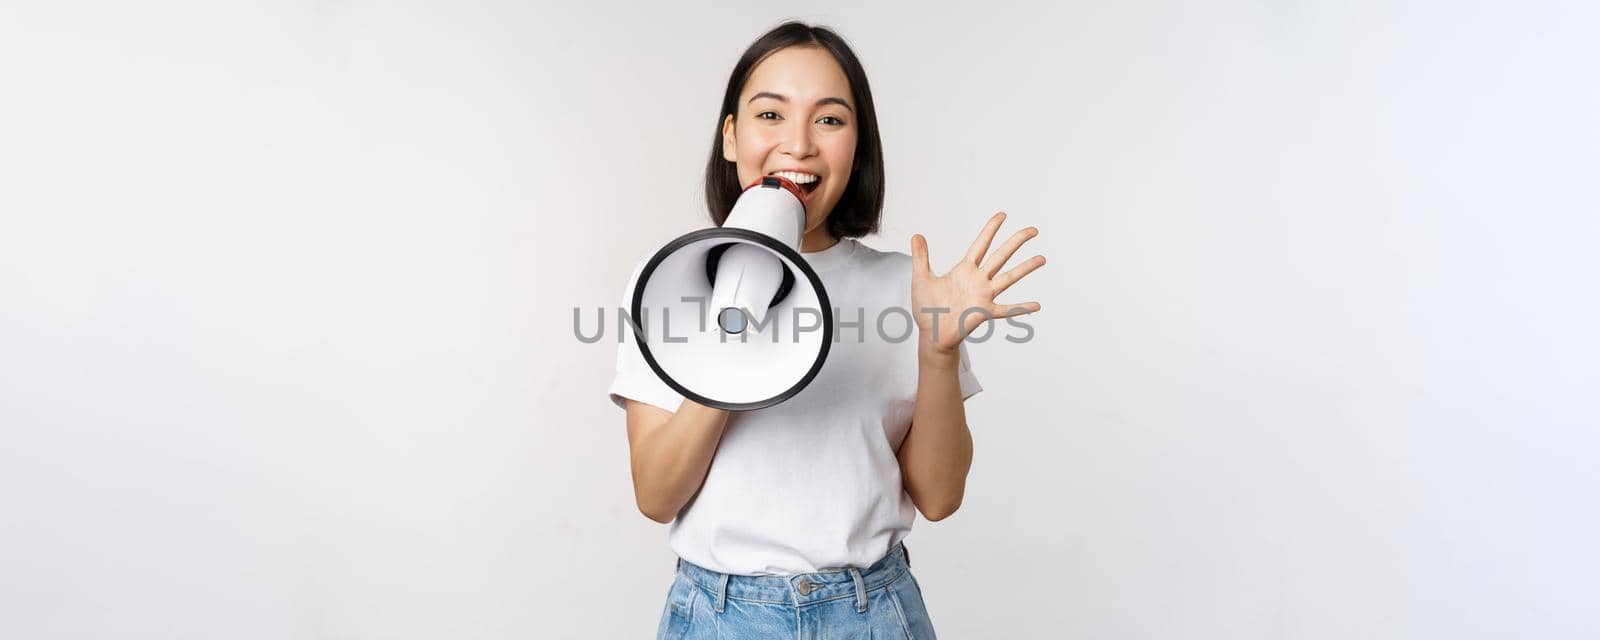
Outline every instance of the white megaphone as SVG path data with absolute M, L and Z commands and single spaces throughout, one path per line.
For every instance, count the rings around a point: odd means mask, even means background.
M 634 283 L 630 310 L 637 347 L 655 374 L 681 395 L 700 404 L 727 410 L 752 410 L 779 404 L 800 392 L 816 376 L 825 361 L 834 331 L 832 308 L 820 279 L 800 254 L 806 214 L 798 186 L 781 177 L 765 177 L 745 188 L 722 226 L 688 233 L 667 244 L 647 261 Z

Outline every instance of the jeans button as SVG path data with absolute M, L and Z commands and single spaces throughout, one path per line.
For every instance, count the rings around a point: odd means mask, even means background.
M 797 586 L 800 595 L 805 596 L 809 596 L 812 592 L 821 587 L 821 585 L 810 581 L 806 579 L 802 579 Z

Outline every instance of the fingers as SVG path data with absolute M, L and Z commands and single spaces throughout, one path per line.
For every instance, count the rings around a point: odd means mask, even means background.
M 977 266 L 987 252 L 994 236 L 1005 219 L 1006 214 L 1002 211 L 993 215 L 985 225 L 963 258 L 965 262 Z
M 991 282 L 993 294 L 997 295 L 1005 290 L 1033 271 L 1045 264 L 1045 258 L 1041 255 L 1036 255 L 1025 262 L 995 277 Z
M 1041 309 L 1041 305 L 1036 301 L 1025 302 L 1027 303 L 1004 305 L 996 305 L 989 309 L 994 318 L 1005 318 L 1037 312 Z
M 979 266 L 980 271 L 992 279 L 1024 242 L 1037 236 L 1039 232 L 1036 227 L 1029 227 L 1015 233 Z
M 926 240 L 921 234 L 914 234 L 912 238 L 912 267 L 914 276 L 926 276 L 931 275 L 931 268 L 929 264 L 928 251 Z

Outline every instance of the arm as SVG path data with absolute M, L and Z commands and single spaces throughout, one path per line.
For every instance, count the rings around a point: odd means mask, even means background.
M 919 377 L 912 425 L 898 453 L 903 483 L 914 504 L 929 521 L 937 521 L 948 517 L 960 506 L 972 461 L 973 441 L 966 420 L 958 378 L 959 352 L 948 353 L 919 340 Z
M 632 477 L 638 507 L 645 516 L 660 523 L 670 523 L 702 485 L 724 430 L 729 413 L 684 399 L 676 413 L 629 399 L 627 403 L 627 426 Z
M 926 240 L 919 234 L 912 237 L 912 309 L 919 330 L 918 353 L 919 376 L 912 425 L 898 453 L 903 483 L 915 506 L 932 522 L 948 517 L 960 506 L 972 460 L 972 437 L 966 421 L 959 381 L 960 345 L 982 322 L 1039 311 L 1037 301 L 1014 305 L 997 304 L 993 298 L 1045 262 L 1041 254 L 1004 273 L 999 271 L 1023 243 L 1038 234 L 1033 226 L 1015 233 L 993 253 L 988 252 L 993 238 L 1006 216 L 1002 212 L 992 216 L 959 262 L 945 275 L 935 275 L 930 267 Z M 939 314 L 950 313 L 941 324 Z M 969 314 L 968 309 L 985 312 Z

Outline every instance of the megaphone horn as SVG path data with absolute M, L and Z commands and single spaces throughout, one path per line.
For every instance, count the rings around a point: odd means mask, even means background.
M 806 215 L 800 190 L 792 181 L 778 177 L 765 177 L 745 187 L 722 227 L 693 231 L 669 242 L 648 260 L 635 281 L 631 306 L 637 347 L 656 375 L 681 395 L 701 404 L 728 410 L 752 410 L 779 404 L 800 392 L 820 372 L 831 344 L 834 327 L 831 306 L 821 280 L 800 253 Z M 695 319 L 685 335 L 671 335 L 670 316 Z M 801 326 L 799 310 L 811 310 L 820 326 Z M 648 322 L 652 311 L 662 319 L 660 323 Z

